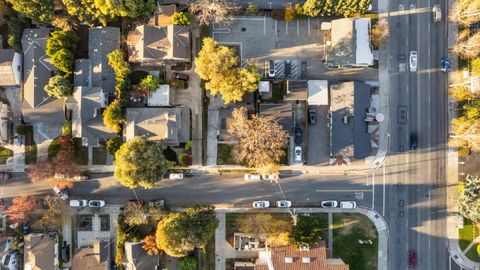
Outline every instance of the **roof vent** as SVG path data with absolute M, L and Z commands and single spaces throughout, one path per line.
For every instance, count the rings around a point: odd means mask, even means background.
M 302 257 L 302 262 L 305 263 L 310 263 L 311 261 L 310 262 L 310 257 Z
M 285 263 L 293 263 L 293 258 L 291 257 L 285 257 Z
M 309 246 L 302 246 L 298 249 L 300 249 L 300 251 L 309 251 Z
M 349 120 L 349 116 L 347 115 L 346 114 L 343 118 L 343 122 L 344 124 L 348 124 Z

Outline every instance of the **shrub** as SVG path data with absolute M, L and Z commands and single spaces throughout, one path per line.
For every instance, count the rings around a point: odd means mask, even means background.
M 189 154 L 185 153 L 181 153 L 178 155 L 179 163 L 182 167 L 187 167 L 192 165 L 192 158 Z
M 128 236 L 126 232 L 126 225 L 124 222 L 124 217 L 122 216 L 118 216 L 117 222 L 116 241 L 116 254 L 115 261 L 117 268 L 117 269 L 121 270 L 123 269 L 123 265 L 124 245 L 128 238 Z
M 175 12 L 173 15 L 173 24 L 178 25 L 190 25 L 191 23 L 191 21 L 187 13 L 185 12 Z
M 19 135 L 25 135 L 25 131 L 26 127 L 25 125 L 17 125 L 16 128 L 16 133 Z
M 122 138 L 120 137 L 115 137 L 108 140 L 107 140 L 106 144 L 106 148 L 109 153 L 114 156 L 115 156 L 115 154 L 121 146 L 124 143 Z
M 190 141 L 192 140 L 188 141 L 185 145 L 184 149 L 187 151 L 190 151 L 192 148 L 192 141 Z
M 122 102 L 122 101 L 117 99 L 110 104 L 103 113 L 103 120 L 105 125 L 110 128 L 116 133 L 120 133 L 121 129 L 122 129 L 122 125 L 125 121 L 125 117 L 123 113 Z
M 179 270 L 196 270 L 197 268 L 197 263 L 194 257 L 188 256 L 187 256 L 179 259 Z
M 458 155 L 461 157 L 466 157 L 470 154 L 470 150 L 469 147 L 465 146 L 460 146 L 462 147 L 458 147 Z
M 251 16 L 259 14 L 258 13 L 258 8 L 257 4 L 253 2 L 249 2 L 249 3 L 246 9 L 246 14 Z
M 66 121 L 63 126 L 62 129 L 62 136 L 72 136 L 72 122 L 70 121 Z
M 285 21 L 292 21 L 296 17 L 294 8 L 290 7 L 286 7 L 288 8 L 285 8 L 284 17 Z

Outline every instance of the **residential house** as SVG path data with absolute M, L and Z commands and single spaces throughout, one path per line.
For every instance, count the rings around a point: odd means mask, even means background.
M 334 67 L 361 67 L 373 65 L 373 53 L 370 44 L 370 18 L 343 18 L 334 20 L 331 23 L 331 51 L 327 54 L 326 65 Z
M 109 270 L 110 268 L 111 255 L 110 254 L 111 246 L 108 240 L 93 240 L 93 247 L 86 247 L 79 249 L 73 258 L 72 263 L 72 269 L 79 270 Z
M 58 258 L 57 235 L 53 236 L 45 234 L 37 233 L 32 233 L 24 236 L 24 270 L 48 270 L 57 269 L 59 262 Z
M 330 112 L 331 116 L 330 120 L 331 146 L 330 152 L 332 158 L 355 159 L 359 159 L 364 158 L 370 154 L 371 148 L 370 134 L 368 132 L 368 111 L 370 104 L 370 86 L 361 82 L 351 81 L 331 85 L 330 92 Z
M 177 107 L 173 108 L 127 108 L 126 115 L 127 122 L 126 125 L 126 141 L 130 140 L 138 136 L 145 136 L 152 140 L 162 140 L 166 145 L 177 146 L 181 143 L 185 143 L 190 140 L 190 109 L 187 107 Z
M 21 40 L 23 49 L 23 85 L 22 90 L 23 94 L 22 105 L 22 112 L 25 123 L 36 123 L 40 122 L 47 123 L 62 123 L 66 120 L 64 111 L 65 103 L 63 99 L 58 99 L 48 96 L 43 87 L 48 84 L 49 79 L 57 69 L 51 62 L 49 57 L 45 53 L 47 41 L 50 31 L 48 28 L 39 28 L 37 29 L 24 29 L 23 35 Z
M 115 85 L 115 75 L 113 70 L 108 64 L 108 60 L 107 55 L 120 47 L 120 32 L 119 28 L 109 27 L 99 27 L 89 29 L 89 59 L 80 59 L 75 62 L 74 81 L 74 88 L 73 97 L 67 101 L 72 112 L 72 132 L 74 137 L 82 138 L 82 144 L 90 148 L 99 146 L 99 142 L 115 136 L 112 130 L 103 124 L 103 119 L 102 115 L 103 111 L 108 105 L 109 101 L 109 97 L 113 96 Z
M 125 253 L 127 262 L 126 263 L 126 270 L 151 270 L 155 269 L 158 264 L 158 255 L 148 255 L 147 251 L 142 248 L 143 242 L 125 242 Z
M 288 246 L 272 247 L 268 250 L 259 252 L 259 256 L 255 266 L 255 270 L 349 270 L 349 265 L 345 264 L 341 259 L 327 259 L 326 252 L 325 241 L 321 241 L 318 245 L 307 247 L 303 247 L 299 248 L 294 246 Z
M 13 49 L 0 49 L 0 86 L 19 86 L 21 81 L 22 55 Z
M 129 61 L 150 64 L 160 63 L 166 60 L 182 61 L 187 62 L 191 60 L 191 45 L 189 26 L 174 25 L 171 17 L 175 11 L 175 5 L 158 6 L 153 17 L 148 24 L 141 25 L 137 26 L 134 30 L 130 31 L 127 38 L 127 42 L 129 54 Z

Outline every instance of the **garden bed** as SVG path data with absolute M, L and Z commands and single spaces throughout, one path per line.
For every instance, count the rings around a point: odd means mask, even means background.
M 234 165 L 236 164 L 233 158 L 231 153 L 232 149 L 232 145 L 230 144 L 217 144 L 217 165 Z

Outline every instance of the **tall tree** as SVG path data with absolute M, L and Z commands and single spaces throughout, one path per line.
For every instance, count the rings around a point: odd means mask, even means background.
M 142 248 L 150 255 L 152 256 L 155 255 L 159 255 L 161 252 L 161 250 L 157 247 L 155 235 L 147 235 L 143 240 Z
M 224 24 L 230 24 L 233 20 L 232 16 L 238 8 L 232 2 L 224 0 L 193 0 L 189 5 L 189 12 L 195 16 L 197 20 L 201 25 Z
M 112 129 L 115 133 L 119 133 L 120 132 L 122 128 L 122 124 L 126 121 L 123 111 L 122 101 L 118 99 L 117 99 L 107 106 L 107 107 L 103 113 L 103 121 L 106 126 Z
M 239 142 L 233 146 L 233 158 L 239 163 L 246 163 L 249 167 L 256 168 L 260 168 L 274 164 L 278 164 L 280 160 L 285 154 L 284 147 L 285 149 L 288 139 L 288 135 L 278 123 L 264 117 L 253 115 L 250 120 L 247 115 L 247 111 L 244 106 L 239 108 L 235 108 L 232 114 L 232 120 L 229 124 L 228 129 L 228 134 L 230 138 Z
M 95 0 L 61 0 L 66 8 L 68 14 L 78 19 L 79 21 L 92 27 L 99 24 L 106 26 L 108 21 L 113 20 L 113 14 L 105 15 L 101 12 L 95 4 Z
M 211 38 L 204 38 L 202 48 L 198 56 L 195 60 L 196 71 L 202 79 L 207 81 L 205 88 L 213 95 L 220 93 L 225 103 L 241 101 L 246 92 L 252 92 L 258 90 L 258 83 L 260 76 L 256 68 L 253 64 L 248 64 L 246 68 L 241 68 L 237 67 L 239 63 L 239 58 L 237 57 L 234 49 L 219 44 Z
M 466 58 L 472 58 L 476 57 L 480 55 L 480 31 L 475 32 L 477 33 L 472 33 L 468 30 L 462 30 L 458 35 L 456 43 L 454 46 L 453 51 L 461 57 Z
M 11 4 L 13 9 L 23 15 L 33 20 L 46 25 L 49 25 L 53 17 L 53 12 L 54 0 L 5 0 Z
M 122 145 L 115 155 L 115 170 L 114 175 L 120 182 L 123 185 L 130 188 L 135 188 L 139 185 L 144 188 L 152 188 L 156 182 L 160 181 L 168 168 L 168 162 L 163 154 L 163 143 L 149 140 L 144 137 L 137 137 Z
M 457 147 L 467 147 L 476 152 L 480 152 L 480 121 L 475 119 L 469 119 L 465 117 L 460 117 L 452 120 L 452 129 L 453 135 L 450 135 L 450 139 L 449 141 L 450 145 Z
M 32 182 L 36 182 L 45 180 L 50 178 L 54 176 L 54 165 L 52 162 L 48 161 L 41 161 L 37 163 L 29 166 L 27 170 L 27 175 L 28 179 Z
M 147 207 L 137 202 L 128 202 L 125 207 L 123 212 L 125 217 L 125 223 L 131 226 L 147 224 L 148 222 Z
M 72 87 L 70 83 L 64 76 L 57 75 L 50 78 L 48 83 L 49 84 L 45 85 L 44 89 L 47 94 L 47 95 L 52 96 L 58 99 L 65 98 L 70 95 L 72 94 Z
M 31 219 L 32 211 L 40 207 L 39 206 L 34 196 L 20 196 L 12 199 L 12 205 L 7 208 L 6 213 L 8 218 L 10 222 L 14 223 L 16 222 L 21 223 L 27 221 Z
M 42 214 L 41 218 L 34 221 L 32 227 L 38 230 L 45 232 L 56 232 L 61 230 L 62 224 L 62 216 L 61 214 L 65 206 L 65 202 L 57 196 L 45 196 L 44 201 L 47 205 L 47 210 Z
M 171 213 L 159 222 L 156 233 L 156 238 L 157 246 L 166 253 L 171 256 L 177 257 L 181 257 L 185 256 L 197 246 L 205 246 L 210 239 L 214 236 L 218 223 L 215 213 L 212 207 L 197 207 L 189 208 L 186 211 L 177 213 Z
M 459 199 L 459 208 L 460 214 L 476 223 L 480 223 L 480 177 L 477 175 L 468 175 L 464 182 L 463 189 L 460 194 Z
M 299 216 L 297 224 L 293 229 L 292 238 L 291 242 L 298 247 L 312 245 L 317 244 L 321 239 L 321 232 L 327 228 L 322 227 L 322 225 L 318 218 L 311 216 Z
M 453 9 L 452 7 L 451 11 L 450 19 L 454 22 L 465 26 L 469 26 L 475 23 L 480 21 L 480 2 L 477 0 L 458 0 L 454 2 Z

